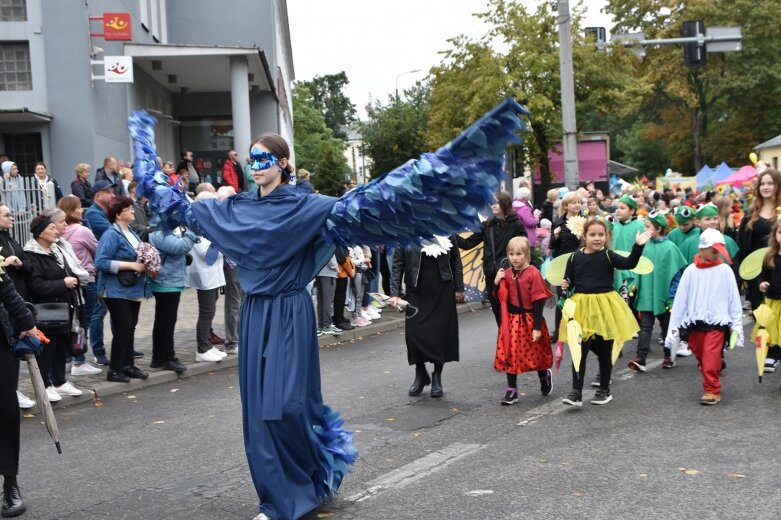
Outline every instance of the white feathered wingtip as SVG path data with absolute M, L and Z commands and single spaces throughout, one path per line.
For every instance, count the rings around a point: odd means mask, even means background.
M 426 241 L 420 251 L 427 256 L 435 258 L 442 254 L 449 252 L 453 245 L 450 239 L 446 236 L 441 236 L 435 235 L 430 241 Z

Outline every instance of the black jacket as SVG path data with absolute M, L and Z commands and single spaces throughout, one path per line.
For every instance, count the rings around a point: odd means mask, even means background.
M 22 267 L 5 266 L 5 271 L 15 286 L 16 290 L 23 299 L 26 299 L 27 291 L 23 270 L 25 269 L 27 262 L 27 253 L 23 250 L 22 246 L 15 241 L 8 231 L 0 231 L 0 255 L 6 258 L 12 256 L 17 256 L 22 262 Z
M 128 195 L 125 189 L 119 172 L 114 172 L 115 179 L 111 179 L 109 175 L 105 170 L 103 166 L 96 171 L 95 182 L 102 180 L 112 184 L 115 196 L 126 196 Z
M 17 292 L 12 281 L 7 276 L 3 276 L 0 282 L 0 325 L 3 333 L 1 337 L 6 343 L 9 348 L 12 346 L 19 332 L 31 329 L 35 326 L 35 321 L 31 312 L 27 307 L 25 302 Z
M 580 240 L 577 236 L 573 234 L 567 226 L 567 219 L 566 215 L 556 220 L 553 224 L 551 229 L 550 248 L 552 251 L 552 256 L 556 257 L 566 253 L 576 252 L 580 245 Z M 553 232 L 559 226 L 561 230 L 557 238 Z
M 66 276 L 74 276 L 67 267 L 61 267 L 53 254 L 47 254 L 30 251 L 28 244 L 27 257 L 28 261 L 25 270 L 28 294 L 28 300 L 34 303 L 65 302 L 70 303 L 72 320 L 74 305 L 78 304 L 78 297 L 75 289 L 67 289 L 64 280 Z M 51 248 L 58 247 L 54 244 Z
M 458 247 L 466 250 L 471 249 L 483 242 L 483 270 L 487 280 L 493 281 L 497 271 L 497 261 L 507 257 L 506 249 L 510 239 L 516 236 L 528 236 L 523 224 L 513 212 L 504 219 L 489 219 L 483 223 L 481 231 L 464 238 L 457 236 Z
M 93 194 L 92 184 L 88 181 L 82 181 L 78 178 L 71 182 L 71 190 L 72 194 L 80 199 L 82 207 L 85 209 L 92 205 L 94 193 Z
M 417 279 L 420 271 L 421 259 L 422 254 L 420 249 L 395 248 L 391 273 L 390 296 L 400 296 L 403 277 L 406 287 L 413 287 L 417 285 Z M 460 253 L 455 244 L 455 236 L 451 236 L 450 239 L 454 244 L 447 254 L 442 254 L 436 257 L 439 265 L 439 274 L 442 281 L 453 280 L 455 292 L 464 292 L 462 263 Z

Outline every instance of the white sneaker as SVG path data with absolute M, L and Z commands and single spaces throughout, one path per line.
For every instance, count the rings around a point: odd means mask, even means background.
M 101 374 L 102 370 L 90 364 L 90 363 L 86 361 L 82 364 L 78 365 L 73 365 L 70 372 L 72 376 L 92 375 Z
M 688 357 L 692 355 L 692 353 L 688 347 L 688 343 L 684 341 L 681 341 L 676 354 L 677 357 Z
M 254 518 L 253 520 L 270 520 L 268 516 L 262 513 L 261 513 L 255 517 Z
M 208 351 L 204 353 L 196 353 L 196 362 L 202 363 L 213 362 L 221 362 L 223 358 L 216 352 L 214 348 L 213 348 Z
M 775 360 L 771 358 L 767 358 L 764 363 L 763 373 L 774 373 L 778 364 L 778 360 Z
M 228 354 L 213 346 L 211 350 L 213 351 L 223 359 L 227 357 L 228 355 Z
M 48 400 L 51 402 L 58 402 L 62 400 L 62 396 L 57 392 L 53 386 L 49 386 L 45 389 L 47 396 Z
M 16 392 L 19 408 L 24 409 L 29 409 L 36 405 L 35 401 L 29 398 L 17 390 Z
M 234 347 L 229 347 L 225 348 L 225 353 L 231 355 L 238 355 L 239 347 L 237 346 L 232 346 Z
M 363 312 L 367 314 L 368 318 L 371 320 L 376 320 L 381 318 L 381 314 L 375 309 L 371 306 L 368 306 Z
M 363 318 L 369 321 L 371 321 L 377 318 L 372 318 L 370 314 L 365 310 L 361 310 L 360 315 Z
M 67 382 L 62 385 L 55 387 L 54 388 L 57 393 L 61 395 L 75 396 L 79 396 L 83 394 L 83 391 L 79 389 L 69 382 Z

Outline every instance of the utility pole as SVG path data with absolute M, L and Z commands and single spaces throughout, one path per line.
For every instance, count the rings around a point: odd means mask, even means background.
M 562 113 L 563 141 L 565 184 L 571 191 L 577 189 L 579 182 L 577 147 L 577 130 L 574 91 L 574 83 L 571 34 L 571 20 L 568 0 L 558 0 L 558 13 L 560 60 L 561 99 Z

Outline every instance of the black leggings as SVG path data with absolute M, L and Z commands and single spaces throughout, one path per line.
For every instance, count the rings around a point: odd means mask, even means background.
M 19 368 L 19 362 L 11 352 L 5 340 L 1 340 L 0 345 L 0 475 L 7 476 L 15 476 L 18 471 L 20 440 L 20 418 L 19 407 L 16 393 Z
M 152 292 L 155 299 L 155 311 L 152 338 L 152 362 L 161 363 L 171 361 L 175 358 L 174 333 L 181 294 L 181 292 Z
M 106 305 L 110 313 L 115 332 L 112 338 L 110 361 L 110 366 L 112 370 L 118 371 L 125 367 L 134 367 L 134 335 L 139 313 L 141 302 L 116 298 L 105 298 Z
M 517 380 L 518 374 L 513 374 L 507 373 L 507 385 L 508 387 L 517 389 Z M 537 372 L 538 376 L 541 380 L 545 379 L 547 375 L 547 370 L 538 370 Z
M 589 350 L 593 352 L 597 356 L 600 370 L 600 388 L 608 390 L 612 372 L 612 352 L 613 340 L 604 340 L 601 336 L 597 335 L 582 342 L 582 352 L 579 373 L 576 373 L 574 365 L 572 369 L 573 379 L 573 389 L 582 391 L 584 384 L 586 366 L 586 362 Z

